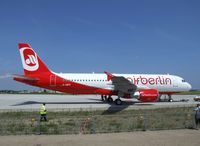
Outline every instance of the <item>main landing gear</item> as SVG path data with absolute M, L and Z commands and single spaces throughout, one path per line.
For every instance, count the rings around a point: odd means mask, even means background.
M 172 96 L 170 95 L 168 95 L 169 100 L 168 98 L 169 103 L 170 102 L 173 102 Z
M 160 94 L 158 100 L 160 102 L 173 102 L 173 99 L 171 94 Z
M 102 95 L 101 96 L 101 100 L 104 102 L 113 103 L 113 98 L 109 95 L 110 96 Z M 121 99 L 119 97 L 114 101 L 116 105 L 121 105 L 122 103 Z
M 115 100 L 115 104 L 118 105 L 122 105 L 122 102 L 120 98 L 118 98 Z

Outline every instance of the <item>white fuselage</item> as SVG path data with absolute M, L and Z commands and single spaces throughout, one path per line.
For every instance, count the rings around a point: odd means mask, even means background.
M 191 89 L 191 85 L 188 83 L 184 81 L 184 79 L 178 76 L 173 75 L 155 74 L 114 74 L 112 75 L 118 76 L 122 76 L 129 80 L 129 81 L 137 86 L 137 89 L 156 89 L 160 92 L 174 92 L 187 91 Z M 106 74 L 92 73 L 93 74 L 85 73 L 54 73 L 57 75 L 67 80 L 69 80 L 81 84 L 93 87 L 101 88 L 106 89 L 111 89 L 111 91 L 114 87 L 111 80 L 108 81 L 107 79 L 107 75 Z

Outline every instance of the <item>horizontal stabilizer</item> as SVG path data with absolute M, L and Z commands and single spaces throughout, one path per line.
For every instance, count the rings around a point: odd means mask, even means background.
M 17 79 L 29 81 L 38 81 L 40 79 L 33 77 L 29 77 L 22 75 L 13 75 L 13 79 Z

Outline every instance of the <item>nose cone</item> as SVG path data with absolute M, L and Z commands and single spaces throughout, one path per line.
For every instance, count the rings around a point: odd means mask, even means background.
M 188 90 L 191 90 L 192 88 L 192 87 L 188 82 L 187 85 Z

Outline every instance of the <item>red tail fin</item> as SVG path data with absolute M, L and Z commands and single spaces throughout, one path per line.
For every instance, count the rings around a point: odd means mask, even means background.
M 50 72 L 50 71 L 47 67 L 34 51 L 29 44 L 21 43 L 19 43 L 19 49 L 21 57 L 22 63 L 24 70 L 24 74 L 27 75 L 35 74 L 39 74 L 43 72 Z

